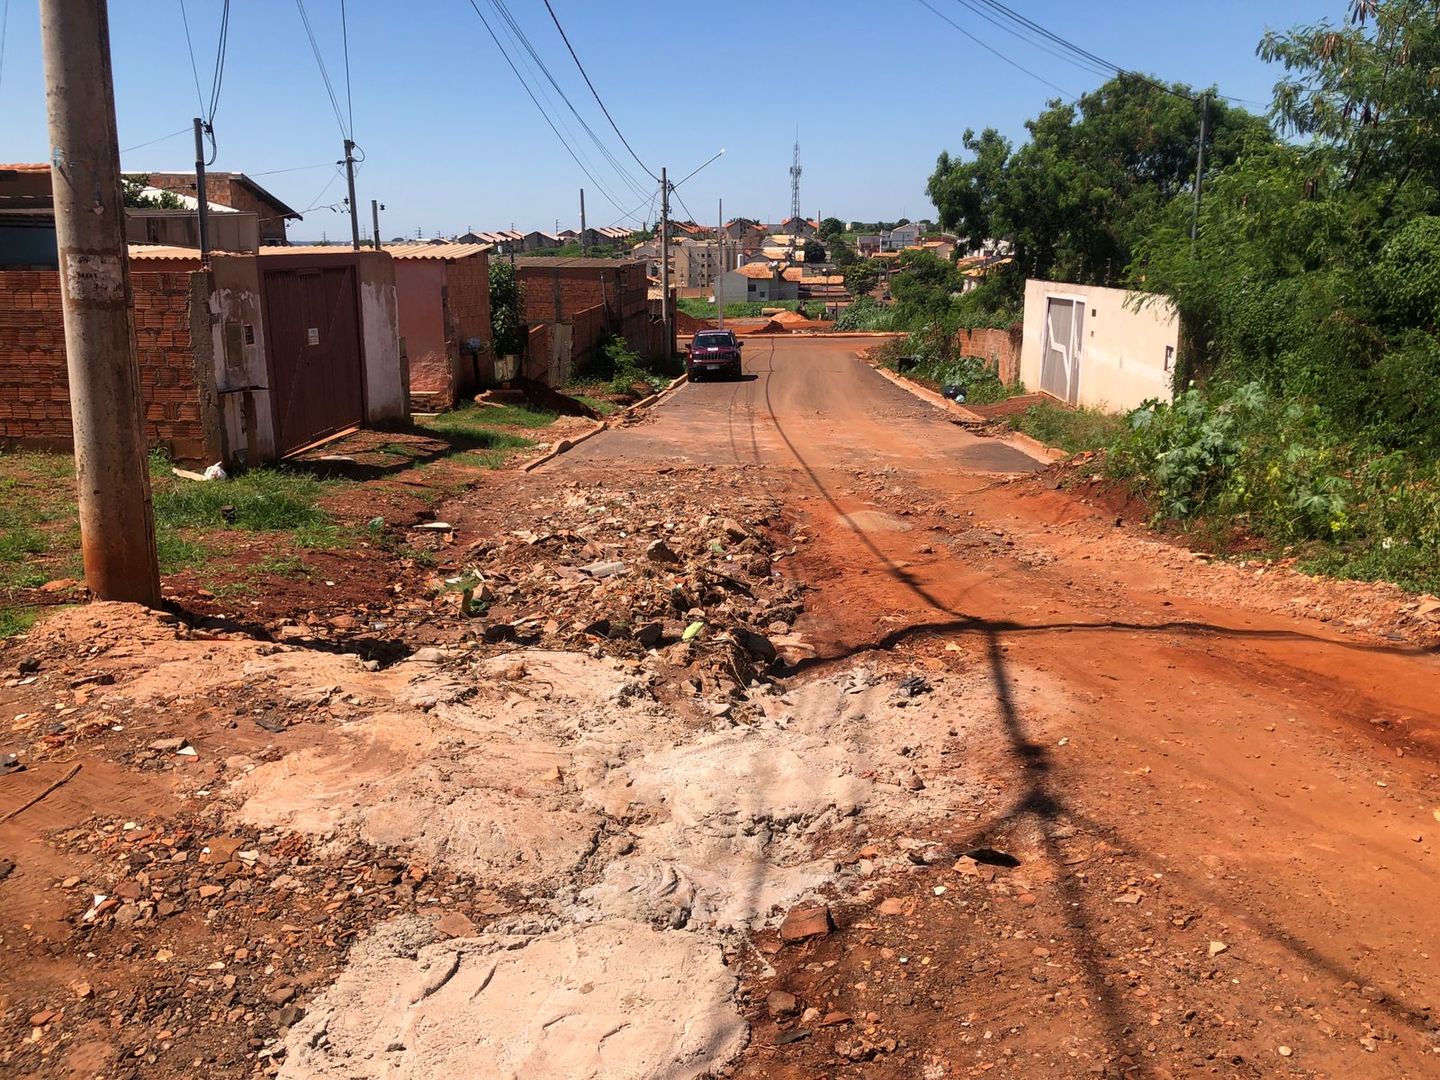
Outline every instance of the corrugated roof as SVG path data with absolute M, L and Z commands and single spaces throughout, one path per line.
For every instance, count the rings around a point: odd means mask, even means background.
M 24 173 L 48 173 L 50 166 L 46 163 L 11 163 L 7 164 L 0 164 L 0 171 L 8 171 Z
M 518 268 L 533 267 L 558 268 L 590 268 L 609 269 L 633 265 L 642 265 L 645 260 L 630 258 L 600 258 L 541 256 L 522 256 L 515 259 Z
M 382 249 L 396 259 L 429 259 L 452 260 L 465 258 L 489 252 L 493 249 L 493 245 L 456 243 L 438 244 L 415 243 L 400 245 L 384 245 Z
M 129 259 L 133 261 L 191 261 L 200 263 L 200 251 L 196 249 L 164 245 L 151 245 L 129 244 L 128 249 Z M 222 251 L 214 254 L 228 254 Z

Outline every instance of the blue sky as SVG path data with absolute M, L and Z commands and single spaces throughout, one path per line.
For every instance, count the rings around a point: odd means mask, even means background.
M 964 128 L 994 126 L 1014 138 L 1056 92 L 971 42 L 915 0 L 786 0 L 750 5 L 643 0 L 551 0 L 598 90 L 645 165 L 678 179 L 723 147 L 728 153 L 680 188 L 675 214 L 712 220 L 723 196 L 726 212 L 775 220 L 788 212 L 790 153 L 799 124 L 805 212 L 863 219 L 929 216 L 924 185 L 940 149 L 957 149 Z M 628 210 L 653 220 L 653 184 L 618 143 L 572 63 L 540 0 L 507 0 L 509 9 L 579 112 L 641 188 L 639 196 L 603 158 L 561 102 L 556 105 L 613 202 L 568 157 L 502 59 L 467 0 L 348 0 L 355 137 L 367 156 L 356 185 L 362 208 L 374 197 L 386 203 L 382 235 L 577 224 L 579 187 L 585 186 L 589 224 L 615 224 Z M 314 206 L 290 235 L 308 239 L 349 233 L 344 215 L 325 208 L 345 195 L 334 169 L 342 137 L 294 0 L 233 0 L 226 76 L 215 124 L 220 154 L 213 168 L 248 172 L 298 210 Z M 1216 0 L 1160 4 L 1145 0 L 1079 5 L 1052 0 L 1008 0 L 1020 12 L 1116 64 L 1266 103 L 1277 73 L 1253 54 L 1264 30 L 1343 17 L 1344 0 Z M 125 170 L 193 168 L 189 125 L 198 108 L 178 0 L 111 0 L 112 44 L 121 148 L 187 132 L 123 154 Z M 48 159 L 38 25 L 35 0 L 11 0 L 0 84 L 0 160 L 37 161 Z M 1068 91 L 1082 93 L 1102 80 L 987 25 L 955 0 L 930 0 L 936 8 L 1012 59 Z M 306 0 L 306 9 L 345 110 L 339 0 Z M 220 0 L 185 0 L 202 84 L 209 92 Z M 502 34 L 489 0 L 476 0 Z

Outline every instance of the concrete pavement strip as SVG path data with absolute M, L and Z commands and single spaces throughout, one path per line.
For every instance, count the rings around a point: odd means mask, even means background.
M 636 402 L 610 417 L 597 422 L 594 428 L 574 438 L 561 440 L 554 448 L 538 457 L 520 466 L 520 471 L 529 473 L 612 426 L 611 422 L 656 404 L 688 381 L 688 374 L 682 374 L 660 391 Z

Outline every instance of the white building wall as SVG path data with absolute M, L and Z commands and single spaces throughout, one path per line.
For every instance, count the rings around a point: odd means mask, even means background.
M 1076 386 L 1074 404 L 1123 413 L 1150 399 L 1172 400 L 1173 392 L 1171 382 L 1179 335 L 1179 320 L 1173 304 L 1167 299 L 1115 289 L 1030 279 L 1026 283 L 1020 377 L 1028 390 L 1052 392 L 1041 383 L 1046 345 L 1046 313 L 1050 298 L 1083 302 L 1084 312 L 1073 369 Z

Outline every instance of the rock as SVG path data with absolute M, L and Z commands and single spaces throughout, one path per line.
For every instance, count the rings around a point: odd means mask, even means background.
M 645 549 L 646 558 L 654 562 L 670 564 L 680 563 L 680 558 L 666 543 L 663 539 L 655 539 Z
M 829 906 L 791 908 L 778 928 L 781 941 L 793 943 L 827 935 L 835 928 Z
M 728 539 L 737 543 L 742 542 L 750 536 L 749 532 L 734 519 L 726 518 L 720 523 L 720 527 Z
M 1277 1050 L 1278 1054 L 1283 1057 L 1291 1057 L 1294 1051 L 1289 1045 L 1280 1045 Z
M 90 998 L 93 993 L 93 988 L 88 982 L 80 981 L 71 985 L 71 988 L 78 998 L 82 1000 Z
M 765 636 L 742 628 L 737 635 L 740 644 L 749 653 L 768 661 L 775 659 L 778 655 L 775 645 Z
M 155 740 L 148 744 L 149 749 L 159 752 L 177 753 L 188 745 L 188 740 L 181 738 L 166 738 Z
M 1212 957 L 1217 956 L 1227 951 L 1229 947 L 1226 943 L 1219 941 L 1210 941 L 1208 945 L 1208 955 Z
M 882 915 L 908 915 L 913 914 L 915 907 L 915 900 L 901 897 L 888 897 L 878 905 L 877 910 Z
M 37 658 L 31 657 L 25 657 L 20 660 L 17 665 L 18 674 L 25 675 L 36 673 L 40 668 L 40 662 Z
M 265 996 L 268 1001 L 277 1007 L 285 1005 L 293 999 L 297 992 L 295 987 L 288 985 L 281 985 L 266 992 Z
M 635 633 L 635 640 L 643 647 L 648 649 L 658 644 L 664 636 L 664 625 L 659 622 L 649 622 L 640 627 Z
M 32 1015 L 29 1019 L 29 1025 L 32 1027 L 42 1027 L 56 1017 L 57 1013 L 56 1010 L 42 1010 Z
M 766 1000 L 766 1007 L 771 1017 L 776 1019 L 796 1015 L 799 1011 L 799 1003 L 795 995 L 784 991 L 777 990 L 769 993 Z
M 415 651 L 408 659 L 414 662 L 439 664 L 453 658 L 453 654 L 446 650 L 434 647 L 425 647 Z
M 923 780 L 914 770 L 910 770 L 901 780 L 901 786 L 906 790 L 914 792 L 922 790 L 926 787 Z
M 224 891 L 223 887 L 218 885 L 203 885 L 199 887 L 198 894 L 201 899 L 208 899 L 220 894 Z
M 67 591 L 80 587 L 81 583 L 75 579 L 63 578 L 49 581 L 43 584 L 39 587 L 39 591 L 45 593 L 50 594 Z
M 436 932 L 446 937 L 468 937 L 474 935 L 476 929 L 472 921 L 460 912 L 453 911 L 447 912 L 435 920 L 434 927 Z

